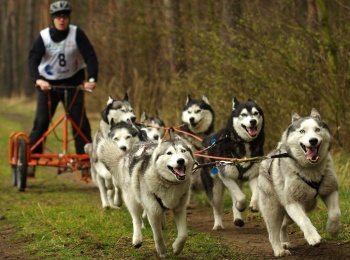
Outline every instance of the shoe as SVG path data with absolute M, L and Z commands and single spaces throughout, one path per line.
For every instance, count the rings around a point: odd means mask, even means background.
M 35 173 L 36 167 L 34 166 L 28 166 L 27 169 L 27 177 L 35 177 Z

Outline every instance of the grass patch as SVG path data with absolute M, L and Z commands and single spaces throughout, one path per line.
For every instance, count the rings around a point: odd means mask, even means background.
M 131 218 L 126 209 L 102 211 L 98 190 L 92 182 L 87 184 L 79 180 L 75 173 L 65 173 L 58 175 L 56 168 L 44 167 L 37 167 L 36 178 L 27 180 L 27 187 L 25 192 L 18 192 L 16 188 L 11 185 L 11 169 L 8 163 L 8 139 L 11 132 L 16 131 L 23 131 L 28 133 L 31 129 L 35 106 L 33 102 L 24 102 L 19 110 L 18 105 L 12 101 L 4 100 L 0 109 L 0 115 L 3 123 L 0 127 L 0 143 L 3 147 L 0 151 L 2 160 L 0 164 L 0 188 L 2 192 L 2 198 L 0 202 L 0 220 L 2 228 L 13 226 L 16 232 L 15 241 L 26 241 L 24 250 L 28 258 L 37 259 L 157 259 L 151 228 L 147 227 L 143 231 L 144 240 L 143 245 L 140 249 L 134 249 L 131 242 L 132 236 L 132 227 Z M 172 254 L 171 245 L 176 236 L 175 225 L 172 219 L 168 219 L 164 233 L 168 249 L 168 259 L 233 259 L 237 254 L 221 243 L 219 239 L 189 229 L 189 238 L 183 252 L 178 257 Z M 54 143 L 54 139 L 48 139 L 48 143 L 58 149 L 61 145 Z M 96 126 L 99 122 L 91 122 Z M 61 111 L 56 111 L 57 116 Z

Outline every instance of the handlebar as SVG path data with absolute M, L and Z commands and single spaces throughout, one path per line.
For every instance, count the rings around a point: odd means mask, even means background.
M 93 90 L 91 89 L 87 89 L 83 88 L 83 85 L 77 85 L 79 86 L 71 85 L 50 85 L 49 88 L 50 90 L 63 89 L 75 89 L 79 88 L 81 90 L 89 92 L 93 92 Z M 35 87 L 39 87 L 39 85 L 35 85 Z
M 60 89 L 75 89 L 80 88 L 78 89 L 85 91 L 90 92 L 94 91 L 91 89 L 87 89 L 83 88 L 83 85 L 73 86 L 75 85 L 50 85 L 49 89 L 53 90 Z

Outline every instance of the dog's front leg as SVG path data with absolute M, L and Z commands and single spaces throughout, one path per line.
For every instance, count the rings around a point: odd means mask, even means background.
M 227 188 L 231 197 L 233 203 L 232 208 L 234 219 L 233 221 L 235 226 L 243 227 L 245 223 L 242 219 L 242 215 L 241 212 L 245 211 L 246 205 L 246 198 L 244 194 L 241 189 L 241 185 L 238 185 L 236 181 L 228 177 L 223 177 L 221 178 L 224 184 Z
M 183 249 L 187 239 L 188 235 L 187 231 L 186 212 L 186 207 L 182 207 L 180 208 L 176 208 L 173 210 L 174 218 L 177 228 L 178 234 L 176 239 L 172 245 L 173 250 L 174 254 L 179 254 Z
M 102 208 L 105 209 L 109 209 L 109 205 L 107 195 L 107 191 L 105 186 L 105 182 L 104 178 L 97 174 L 96 177 L 97 184 L 100 192 L 100 196 L 102 204 Z
M 148 218 L 149 223 L 151 226 L 153 232 L 154 240 L 157 252 L 160 258 L 164 258 L 166 255 L 166 248 L 162 232 L 162 220 L 164 216 L 164 214 L 163 210 L 159 208 L 152 210 L 151 211 L 146 209 L 146 211 Z
M 311 222 L 311 221 L 306 214 L 299 203 L 295 202 L 294 203 L 290 203 L 284 206 L 288 214 L 299 227 L 300 227 L 304 234 L 304 236 L 308 243 L 312 246 L 319 246 L 321 242 L 321 237 L 318 233 L 316 229 Z
M 258 178 L 256 177 L 249 179 L 249 185 L 252 193 L 251 200 L 249 206 L 249 207 L 252 212 L 257 212 L 259 211 L 258 202 L 258 193 L 257 189 L 258 183 Z
M 340 216 L 341 216 L 341 212 L 339 206 L 339 198 L 338 191 L 333 191 L 330 195 L 325 197 L 321 197 L 328 209 L 328 210 L 327 231 L 331 234 L 329 235 L 336 236 L 339 232 L 341 227 Z

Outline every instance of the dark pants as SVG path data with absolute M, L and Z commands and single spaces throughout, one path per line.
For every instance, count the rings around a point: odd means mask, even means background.
M 37 105 L 33 128 L 29 136 L 30 140 L 30 146 L 34 145 L 43 135 L 47 130 L 49 126 L 51 118 L 49 118 L 53 116 L 60 101 L 65 102 L 65 90 L 61 89 L 55 90 L 51 90 L 47 92 L 37 89 L 38 94 L 37 99 Z M 87 139 L 91 142 L 91 129 L 90 124 L 88 120 L 84 106 L 84 91 L 79 90 L 76 97 L 74 102 L 71 107 L 71 102 L 74 97 L 76 93 L 76 89 L 68 89 L 67 92 L 67 104 L 66 105 L 67 109 L 70 108 L 68 112 L 70 117 L 72 118 L 75 123 L 80 129 Z M 76 129 L 72 127 L 73 134 L 75 138 L 75 148 L 77 154 L 84 154 L 84 147 L 86 143 L 82 137 L 77 133 Z M 31 153 L 42 153 L 43 151 L 42 142 Z M 49 100 L 51 102 L 50 107 L 48 104 Z

